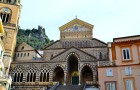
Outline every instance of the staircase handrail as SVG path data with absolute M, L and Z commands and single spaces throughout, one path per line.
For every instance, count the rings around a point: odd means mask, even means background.
M 57 82 L 56 85 L 55 85 L 51 88 L 48 90 L 54 90 L 59 86 L 59 82 Z
M 83 88 L 83 90 L 86 90 L 86 83 Z

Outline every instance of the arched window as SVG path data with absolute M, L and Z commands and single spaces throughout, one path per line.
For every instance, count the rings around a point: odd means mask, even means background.
M 29 57 L 29 52 L 28 55 Z
M 29 82 L 29 72 L 27 75 L 27 82 Z
M 23 79 L 23 73 L 21 73 L 20 80 L 21 83 Z
M 20 73 L 18 73 L 17 80 L 17 82 L 20 82 Z
M 18 52 L 17 57 L 19 57 L 19 53 Z
M 36 73 L 34 73 L 33 80 L 34 83 L 36 80 Z
M 41 71 L 40 78 L 40 82 L 42 82 L 42 78 L 43 76 Z
M 47 82 L 49 82 L 49 73 L 47 73 Z
M 10 23 L 11 16 L 12 14 L 10 9 L 5 7 L 5 8 L 0 9 L 0 16 L 2 20 L 3 23 Z
M 14 78 L 14 82 L 18 81 L 16 80 L 17 76 L 17 73 L 15 73 Z
M 102 53 L 100 51 L 99 55 L 99 59 L 102 59 Z
M 33 73 L 31 73 L 30 78 L 30 82 L 32 82 L 33 78 L 32 80 L 33 76 Z
M 24 50 L 24 46 L 20 49 L 23 50 Z
M 46 73 L 44 73 L 43 80 L 44 83 L 46 80 Z
M 26 53 L 24 53 L 24 56 L 26 56 Z

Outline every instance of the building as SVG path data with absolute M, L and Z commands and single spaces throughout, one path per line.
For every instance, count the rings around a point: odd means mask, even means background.
M 108 60 L 108 51 L 107 44 L 95 38 L 93 38 L 92 31 L 93 33 L 93 28 L 94 26 L 90 24 L 79 19 L 76 18 L 64 25 L 59 28 L 60 32 L 60 40 L 58 40 L 48 46 L 40 53 L 36 50 L 27 44 L 23 42 L 17 49 L 16 48 L 14 61 L 12 62 L 10 71 L 13 81 L 12 86 L 14 90 L 24 90 L 22 89 L 31 90 L 36 89 L 41 90 L 45 90 L 49 84 L 50 85 L 57 83 L 58 82 L 60 83 L 58 84 L 69 85 L 77 85 L 86 84 L 93 85 L 97 86 L 98 84 L 97 61 L 103 61 Z
M 139 90 L 140 86 L 139 84 L 140 80 L 140 35 L 136 35 L 134 36 L 122 37 L 118 38 L 114 38 L 112 43 L 108 43 L 110 55 L 110 61 L 102 62 L 101 60 L 98 64 L 99 66 L 98 71 L 98 75 L 100 87 L 100 90 Z
M 3 60 L 6 73 L 8 74 L 9 72 L 10 65 L 13 60 L 14 52 L 16 44 L 16 37 L 18 30 L 18 25 L 20 13 L 21 4 L 20 6 L 20 0 L 0 0 L 0 16 L 2 20 L 3 25 L 6 35 L 5 41 L 4 44 L 5 51 L 4 54 L 4 60 Z
M 4 67 L 3 59 L 3 55 L 5 51 L 4 44 L 5 39 L 6 35 L 4 30 L 3 27 L 1 17 L 0 19 L 0 90 L 9 90 L 11 86 L 12 80 L 10 76 L 8 75 L 6 75 Z

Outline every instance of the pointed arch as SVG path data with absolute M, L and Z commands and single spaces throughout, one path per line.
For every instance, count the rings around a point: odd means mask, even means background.
M 64 71 L 62 67 L 58 66 L 54 68 L 56 69 L 53 70 L 53 81 L 55 82 L 59 82 L 61 84 L 65 83 L 64 82 Z
M 68 54 L 66 59 L 67 63 L 67 68 L 66 66 L 68 78 L 68 84 L 73 84 L 77 85 L 79 82 L 79 74 L 78 76 L 76 75 L 75 77 L 75 74 L 74 75 L 73 77 L 73 73 L 79 73 L 77 72 L 79 72 L 79 63 L 78 63 L 80 60 L 79 55 L 74 52 L 72 52 Z M 76 79 L 76 82 L 74 82 L 74 77 Z
M 87 65 L 83 66 L 83 68 L 81 70 L 81 82 L 82 84 L 86 84 L 86 82 L 92 82 L 93 80 L 93 72 L 92 68 L 88 65 Z

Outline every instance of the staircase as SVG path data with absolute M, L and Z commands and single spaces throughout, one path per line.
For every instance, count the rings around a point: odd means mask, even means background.
M 83 87 L 85 86 L 81 85 L 67 85 L 65 86 L 61 85 L 59 86 L 54 90 L 83 90 Z

